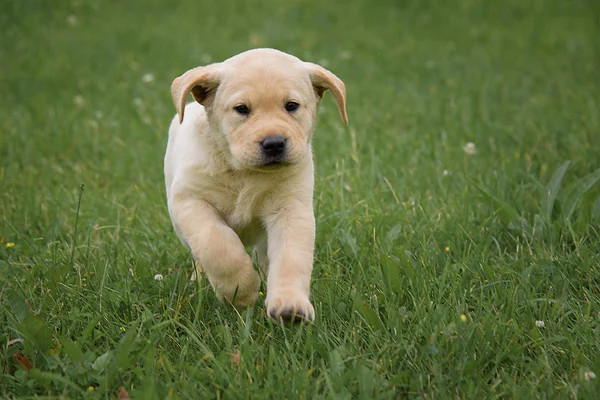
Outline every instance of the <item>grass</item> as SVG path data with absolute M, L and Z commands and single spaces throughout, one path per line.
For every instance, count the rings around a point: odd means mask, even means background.
M 219 2 L 197 1 L 159 2 L 88 1 L 48 2 L 24 0 L 0 4 L 0 239 L 0 397 L 17 398 L 295 398 L 599 398 L 600 387 L 600 349 L 600 32 L 597 1 L 553 1 L 357 1 Z M 328 67 L 347 83 L 350 127 L 342 126 L 330 95 L 322 103 L 314 146 L 317 170 L 315 202 L 318 226 L 312 296 L 317 315 L 314 325 L 287 328 L 266 320 L 263 302 L 239 314 L 216 300 L 207 282 L 189 282 L 191 259 L 172 231 L 165 204 L 162 165 L 168 125 L 175 111 L 169 92 L 170 81 L 185 70 L 258 46 L 275 47 Z M 469 141 L 475 145 L 475 155 L 463 148 Z

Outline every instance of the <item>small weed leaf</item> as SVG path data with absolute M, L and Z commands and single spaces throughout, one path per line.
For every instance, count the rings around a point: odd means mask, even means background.
M 63 347 L 67 355 L 71 360 L 75 362 L 83 360 L 83 353 L 78 344 L 72 341 L 71 339 L 64 337 L 61 341 Z
M 28 308 L 27 304 L 25 300 L 19 293 L 12 289 L 8 289 L 6 295 L 8 302 L 11 306 L 19 322 L 22 322 L 28 312 Z
M 357 293 L 354 299 L 354 308 L 358 313 L 367 323 L 374 331 L 376 331 L 384 328 L 384 326 L 376 311 L 375 311 L 367 306 L 360 295 Z
M 361 363 L 356 369 L 358 373 L 357 376 L 360 398 L 370 398 L 373 394 L 373 374 L 371 370 L 367 367 Z
M 383 276 L 385 284 L 390 294 L 392 293 L 397 294 L 402 290 L 402 285 L 400 267 L 398 261 L 387 255 L 381 253 L 380 259 Z
M 401 279 L 401 273 L 404 273 L 410 281 L 414 281 L 418 264 L 412 253 L 400 246 L 393 250 L 393 254 L 390 256 L 383 256 L 380 258 L 385 277 L 389 276 L 389 281 L 386 281 L 386 286 L 388 283 L 390 288 L 394 288 L 394 291 L 399 291 L 403 287 Z
M 343 236 L 343 240 L 346 245 L 347 245 L 354 256 L 358 256 L 358 251 L 359 249 L 355 237 L 351 235 L 352 234 L 346 232 Z
M 100 373 L 101 372 L 109 365 L 111 358 L 111 353 L 112 352 L 108 351 L 96 358 L 96 359 L 92 365 L 92 367 L 95 371 Z
M 51 380 L 46 376 L 37 368 L 31 368 L 33 369 L 29 370 L 29 375 L 37 381 L 40 385 L 45 386 L 49 386 L 51 382 Z
M 78 340 L 79 343 L 85 343 L 87 339 L 92 332 L 96 325 L 99 321 L 101 318 L 101 316 L 97 316 L 90 320 L 90 321 L 82 333 Z
M 219 335 L 222 340 L 223 340 L 225 349 L 231 349 L 233 344 L 233 339 L 231 335 L 230 331 L 227 327 L 223 325 L 220 325 L 216 327 L 216 331 Z
M 133 342 L 135 338 L 136 328 L 137 323 L 133 323 L 127 331 L 121 340 L 116 357 L 116 367 L 125 369 L 131 366 L 131 361 L 129 355 Z
M 577 185 L 575 187 L 570 194 L 566 202 L 564 207 L 563 214 L 566 219 L 570 218 L 575 210 L 576 206 L 580 200 L 585 194 L 589 190 L 600 180 L 600 169 L 597 170 L 578 181 Z
M 156 357 L 156 347 L 154 346 L 149 346 L 146 350 L 145 354 L 143 355 L 142 359 L 144 362 L 144 370 L 148 371 L 152 370 L 154 365 L 154 361 Z
M 23 320 L 22 325 L 23 329 L 30 340 L 32 340 L 36 346 L 42 353 L 47 354 L 52 346 L 52 332 L 40 317 L 30 312 L 28 312 Z
M 547 221 L 551 221 L 552 213 L 557 195 L 560 188 L 563 177 L 567 170 L 570 165 L 571 161 L 567 161 L 555 172 L 547 186 L 546 185 L 545 191 L 542 197 L 542 201 L 541 205 L 542 211 L 542 215 Z
M 56 355 L 51 354 L 50 356 L 46 358 L 46 370 L 55 370 L 57 367 L 58 369 L 59 363 L 58 356 Z
M 503 224 L 508 225 L 513 221 L 519 219 L 519 214 L 515 208 L 514 208 L 506 202 L 493 195 L 488 191 L 480 185 L 474 183 L 475 187 L 490 201 L 491 201 L 494 209 L 494 214 L 498 215 Z
M 397 224 L 399 225 L 394 225 L 388 232 L 386 235 L 386 240 L 385 238 L 386 244 L 388 249 L 392 247 L 394 243 L 400 234 L 402 230 L 402 225 Z
M 493 267 L 487 263 L 481 263 L 482 267 L 485 273 L 488 277 L 490 281 L 494 281 L 496 278 L 496 273 Z
M 333 377 L 338 377 L 343 373 L 345 368 L 343 360 L 339 350 L 338 349 L 334 349 L 331 353 L 330 355 L 331 371 Z
M 164 392 L 164 388 L 162 384 L 158 381 L 147 377 L 142 380 L 137 387 L 131 394 L 132 397 L 146 400 L 159 399 L 167 397 L 160 392 Z M 228 385 L 228 382 L 223 382 L 224 385 Z

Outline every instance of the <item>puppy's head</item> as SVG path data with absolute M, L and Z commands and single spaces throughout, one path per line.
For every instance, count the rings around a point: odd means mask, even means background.
M 315 64 L 303 62 L 295 57 L 272 49 L 256 49 L 242 53 L 223 62 L 193 69 L 176 78 L 172 85 L 172 95 L 179 114 L 180 124 L 183 120 L 186 98 L 190 91 L 196 101 L 204 106 L 215 134 L 224 136 L 228 144 L 233 168 L 269 171 L 285 166 L 299 163 L 306 158 L 310 151 L 309 143 L 313 132 L 317 106 L 326 90 L 331 90 L 342 118 L 347 123 L 344 83 L 329 71 Z

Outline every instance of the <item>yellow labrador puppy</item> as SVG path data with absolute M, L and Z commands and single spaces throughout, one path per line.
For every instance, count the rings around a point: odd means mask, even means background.
M 343 120 L 347 123 L 344 83 L 326 69 L 274 49 L 254 49 L 235 56 L 223 62 L 191 69 L 173 81 L 172 96 L 178 112 L 171 124 L 164 168 L 169 212 L 176 232 L 183 243 L 190 248 L 198 266 L 205 272 L 218 297 L 237 306 L 253 305 L 257 298 L 260 279 L 245 248 L 251 245 L 262 275 L 267 277 L 266 314 L 276 320 L 292 321 L 314 320 L 314 309 L 309 300 L 315 233 L 315 222 L 313 212 L 313 166 L 311 143 L 318 104 L 326 90 L 331 91 Z M 186 97 L 191 92 L 195 102 L 186 105 Z

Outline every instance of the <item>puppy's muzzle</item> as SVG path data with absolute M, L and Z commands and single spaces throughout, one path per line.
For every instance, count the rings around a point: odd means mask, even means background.
M 276 135 L 268 136 L 261 141 L 260 145 L 263 155 L 265 165 L 275 164 L 279 164 L 285 162 L 285 157 L 287 149 L 287 143 L 286 139 L 282 136 Z

